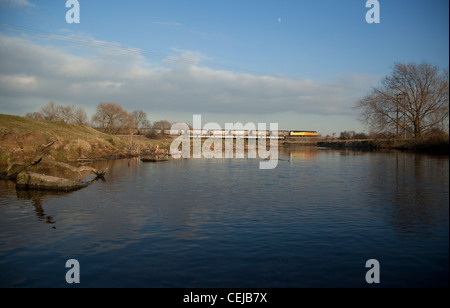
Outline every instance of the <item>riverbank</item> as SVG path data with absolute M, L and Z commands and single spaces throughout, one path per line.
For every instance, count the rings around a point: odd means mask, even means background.
M 440 138 L 430 138 L 423 140 L 406 140 L 384 139 L 362 140 L 345 140 L 323 141 L 317 142 L 317 146 L 322 147 L 340 149 L 371 150 L 369 151 L 380 150 L 397 150 L 439 155 L 449 155 L 449 140 Z
M 120 136 L 105 134 L 89 127 L 70 125 L 64 123 L 31 119 L 17 116 L 5 115 L 0 114 L 0 173 L 15 165 L 22 165 L 34 155 L 39 147 L 54 141 L 51 147 L 46 151 L 45 158 L 60 162 L 82 162 L 144 156 L 154 153 L 156 148 L 168 151 L 173 140 L 170 136 L 157 139 L 149 139 L 143 136 Z M 449 155 L 449 138 L 439 138 L 429 138 L 423 141 L 386 139 L 352 140 L 342 140 L 327 138 L 289 138 L 279 141 L 279 147 L 286 147 L 299 145 L 306 146 L 315 146 L 340 149 L 375 150 L 397 150 L 412 151 L 430 154 Z M 244 141 L 244 148 L 248 149 L 248 141 Z M 234 148 L 238 143 L 234 141 Z
M 5 115 L 0 114 L 0 173 L 12 166 L 23 164 L 33 156 L 41 145 L 54 141 L 53 145 L 46 150 L 46 159 L 62 162 L 75 162 L 135 157 L 148 154 L 157 149 L 169 149 L 171 140 L 162 139 L 154 140 L 139 136 L 117 136 L 102 133 L 92 128 L 83 126 L 69 125 L 62 122 L 58 122 L 29 119 L 17 116 Z

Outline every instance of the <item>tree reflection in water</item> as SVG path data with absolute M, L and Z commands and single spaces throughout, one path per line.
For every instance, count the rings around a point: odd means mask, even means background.
M 27 190 L 17 190 L 17 196 L 19 199 L 28 200 L 32 201 L 35 208 L 36 215 L 40 221 L 42 221 L 48 224 L 55 224 L 54 217 L 46 214 L 43 205 L 43 201 L 48 198 L 56 196 L 65 196 L 71 194 L 72 192 L 49 191 Z

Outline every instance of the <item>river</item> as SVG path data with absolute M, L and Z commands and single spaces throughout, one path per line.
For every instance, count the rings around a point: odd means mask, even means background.
M 155 163 L 143 163 L 138 158 L 95 163 L 97 167 L 110 167 L 105 179 L 81 190 L 66 194 L 26 192 L 16 192 L 13 182 L 0 181 L 0 287 L 72 287 L 66 281 L 66 260 L 75 259 L 79 262 L 80 287 L 164 287 L 239 288 L 374 287 L 366 282 L 366 260 L 375 259 L 379 262 L 380 287 L 449 287 L 449 158 L 400 152 L 389 153 L 342 151 L 303 147 L 280 150 L 278 167 L 272 170 L 260 170 L 258 159 L 189 159 Z

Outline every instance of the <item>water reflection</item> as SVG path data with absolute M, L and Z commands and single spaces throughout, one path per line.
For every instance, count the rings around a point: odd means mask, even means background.
M 24 200 L 31 200 L 35 209 L 36 215 L 40 221 L 42 221 L 48 224 L 55 224 L 54 217 L 50 215 L 46 215 L 44 209 L 43 204 L 46 198 L 53 196 L 63 196 L 69 193 L 53 192 L 33 191 L 21 190 L 17 190 L 17 198 Z
M 0 182 L 0 271 L 12 279 L 0 278 L 0 286 L 9 286 L 21 279 L 20 285 L 32 285 L 38 281 L 36 272 L 21 269 L 16 272 L 9 269 L 20 263 L 37 263 L 34 258 L 51 259 L 56 253 L 63 259 L 79 257 L 83 263 L 84 284 L 92 286 L 141 286 L 210 287 L 233 286 L 277 287 L 316 286 L 360 286 L 365 282 L 359 265 L 370 258 L 379 257 L 384 266 L 383 277 L 385 285 L 448 285 L 448 159 L 404 153 L 378 153 L 328 150 L 311 147 L 280 148 L 280 161 L 276 169 L 268 171 L 258 169 L 259 159 L 183 159 L 154 164 L 142 162 L 138 159 L 97 162 L 92 167 L 102 170 L 109 167 L 105 182 L 100 181 L 79 191 L 63 194 L 48 192 L 16 192 L 14 185 Z M 47 281 L 61 281 L 59 274 L 47 274 Z M 50 232 L 41 222 L 58 227 Z M 56 272 L 44 266 L 42 272 Z M 428 275 L 436 280 L 426 282 Z M 401 283 L 393 279 L 400 276 Z
M 286 152 L 289 154 L 289 159 L 290 161 L 297 160 L 317 160 L 319 151 L 316 147 L 306 147 L 302 148 L 292 148 Z
M 370 181 L 369 186 L 378 194 L 369 200 L 372 206 L 381 207 L 379 213 L 386 215 L 387 220 L 397 231 L 397 235 L 410 236 L 430 236 L 433 228 L 438 224 L 448 224 L 448 181 L 448 159 L 436 158 L 419 154 L 396 152 L 388 155 L 389 160 L 381 156 L 371 160 L 369 167 Z

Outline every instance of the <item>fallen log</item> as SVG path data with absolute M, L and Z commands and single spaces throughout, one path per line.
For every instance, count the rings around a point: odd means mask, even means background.
M 42 190 L 65 191 L 71 191 L 80 189 L 94 183 L 99 179 L 103 180 L 108 168 L 100 171 L 92 167 L 85 166 L 77 167 L 71 166 L 71 165 L 46 159 L 43 159 L 44 151 L 54 144 L 55 140 L 48 144 L 38 147 L 34 155 L 22 165 L 9 165 L 7 171 L 6 176 L 1 177 L 5 179 L 15 181 L 17 190 Z M 28 171 L 29 168 L 37 165 L 43 161 L 50 164 L 51 164 L 67 168 L 72 171 L 81 174 L 81 172 L 88 171 L 93 173 L 97 176 L 94 180 L 87 182 L 75 181 L 63 178 L 45 175 Z
M 67 191 L 71 191 L 80 189 L 88 186 L 88 183 L 78 181 L 74 181 L 62 178 L 44 175 L 36 173 L 30 172 L 23 172 L 18 174 L 16 178 L 16 189 L 23 190 L 46 190 Z
M 107 168 L 103 170 L 98 170 L 92 167 L 88 166 L 83 166 L 77 167 L 64 163 L 46 159 L 43 161 L 46 163 L 51 164 L 65 168 L 66 168 L 70 170 L 79 174 L 86 171 L 90 172 L 96 175 L 97 179 L 98 178 L 104 179 L 104 176 L 108 170 L 108 168 Z

